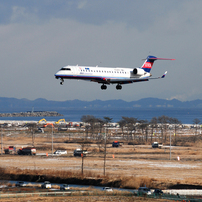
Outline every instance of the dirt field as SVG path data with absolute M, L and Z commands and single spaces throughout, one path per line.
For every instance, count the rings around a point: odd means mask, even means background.
M 150 199 L 139 197 L 141 198 L 136 197 L 132 197 L 116 196 L 101 196 L 103 197 L 97 196 L 69 196 L 67 197 L 31 197 L 27 198 L 9 199 L 1 199 L 2 202 L 14 202 L 12 201 L 21 202 L 26 202 L 30 201 L 34 202 L 34 201 L 53 202 L 73 202 L 77 201 L 90 202 L 113 202 L 111 201 L 118 202 L 116 201 L 123 202 L 134 202 L 132 201 L 139 202 L 143 202 L 141 201 L 148 202 L 152 202 L 150 201 L 157 202 L 166 202 L 171 200 L 159 199 Z
M 138 188 L 140 186 L 158 187 L 164 189 L 176 184 L 183 184 L 202 185 L 202 176 L 201 172 L 202 162 L 202 154 L 201 143 L 197 142 L 194 146 L 187 147 L 177 146 L 171 148 L 171 161 L 170 158 L 170 149 L 167 145 L 160 149 L 154 149 L 149 145 L 132 145 L 124 144 L 118 148 L 113 148 L 111 144 L 107 144 L 106 172 L 107 180 L 113 179 L 114 180 L 122 179 L 122 187 Z M 75 143 L 63 143 L 70 138 L 65 134 L 59 135 L 55 135 L 53 139 L 53 145 L 54 151 L 57 149 L 64 149 L 68 151 L 67 155 L 57 156 L 51 156 L 52 140 L 50 134 L 36 134 L 34 143 L 37 149 L 37 156 L 4 155 L 0 156 L 1 166 L 3 168 L 14 170 L 22 169 L 23 170 L 27 169 L 30 170 L 43 172 L 43 173 L 68 171 L 75 174 L 75 176 L 81 173 L 82 157 L 73 157 L 73 150 L 81 147 L 81 144 Z M 85 145 L 89 153 L 84 159 L 83 166 L 84 172 L 84 176 L 89 177 L 103 177 L 104 157 L 103 152 L 99 152 L 98 145 L 94 143 Z M 18 149 L 21 147 L 30 146 L 32 142 L 32 136 L 24 132 L 15 132 L 8 135 L 4 135 L 3 140 L 3 144 L 4 148 L 10 145 L 14 145 Z M 176 159 L 180 156 L 180 160 Z M 45 156 L 47 152 L 49 155 Z

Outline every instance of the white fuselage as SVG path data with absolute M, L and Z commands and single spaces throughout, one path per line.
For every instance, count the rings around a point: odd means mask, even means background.
M 56 79 L 57 78 L 66 79 L 76 79 L 89 80 L 102 83 L 118 83 L 125 80 L 144 79 L 150 77 L 151 73 L 144 72 L 144 75 L 137 75 L 133 74 L 133 69 L 131 68 L 126 68 L 118 67 L 114 68 L 108 67 L 99 67 L 79 66 L 66 66 L 62 68 L 55 74 Z

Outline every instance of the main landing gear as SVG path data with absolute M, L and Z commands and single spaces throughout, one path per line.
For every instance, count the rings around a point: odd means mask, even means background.
M 107 88 L 107 86 L 103 84 L 101 87 L 102 90 L 106 90 Z
M 116 87 L 117 90 L 121 90 L 122 88 L 122 87 L 119 83 Z
M 65 80 L 61 79 L 60 85 L 63 85 L 64 81 Z
M 101 87 L 102 90 L 106 90 L 107 88 L 108 87 L 104 84 L 102 84 Z M 122 88 L 122 87 L 119 83 L 116 87 L 117 90 L 121 90 Z

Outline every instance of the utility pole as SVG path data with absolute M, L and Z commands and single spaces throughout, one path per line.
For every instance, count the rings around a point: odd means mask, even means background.
M 106 126 L 105 128 L 105 141 L 104 154 L 104 175 L 105 177 L 105 173 L 106 159 Z
M 82 170 L 81 168 L 82 172 L 82 177 L 83 175 L 83 165 L 84 157 L 83 153 L 81 153 L 82 161 Z M 83 150 L 82 149 L 82 151 L 83 151 Z
M 1 155 L 3 155 L 3 139 L 2 128 L 2 124 L 1 126 Z
M 82 150 L 81 156 L 82 160 L 81 169 L 81 173 L 83 177 L 83 171 L 84 159 L 84 155 L 83 150 L 84 152 L 84 145 L 85 147 L 84 143 L 85 145 L 84 141 L 81 145 L 81 152 Z M 84 139 L 83 138 L 83 140 L 84 140 Z
M 52 157 L 53 155 L 53 124 L 52 126 Z
M 171 130 L 170 132 L 170 161 L 171 159 Z

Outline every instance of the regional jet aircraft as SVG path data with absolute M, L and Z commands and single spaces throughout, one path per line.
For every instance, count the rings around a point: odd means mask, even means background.
M 60 83 L 62 85 L 64 81 L 64 79 L 71 79 L 84 80 L 96 82 L 102 84 L 101 87 L 102 91 L 107 89 L 107 85 L 113 84 L 117 84 L 116 87 L 117 90 L 121 90 L 123 84 L 128 84 L 136 82 L 148 81 L 151 79 L 155 79 L 164 78 L 167 72 L 166 72 L 160 77 L 153 78 L 150 76 L 152 76 L 150 72 L 152 68 L 153 64 L 155 60 L 174 60 L 176 59 L 158 58 L 154 56 L 148 56 L 142 66 L 142 67 L 133 68 L 111 67 L 102 67 L 78 66 L 80 65 L 75 66 L 71 66 L 69 65 L 62 68 L 55 74 L 55 78 L 61 80 Z

